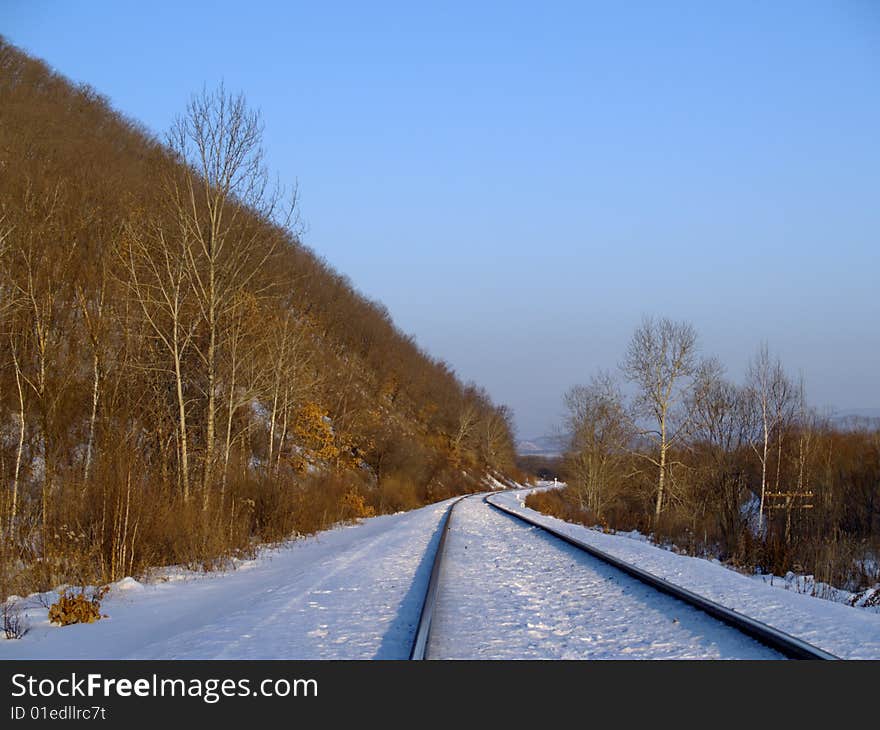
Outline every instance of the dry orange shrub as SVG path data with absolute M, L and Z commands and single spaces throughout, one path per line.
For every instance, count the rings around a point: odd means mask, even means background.
M 50 622 L 63 626 L 80 623 L 92 623 L 105 617 L 100 611 L 101 601 L 109 590 L 109 585 L 93 590 L 91 596 L 87 596 L 84 588 L 76 594 L 68 589 L 63 589 L 57 602 L 50 606 L 48 616 Z

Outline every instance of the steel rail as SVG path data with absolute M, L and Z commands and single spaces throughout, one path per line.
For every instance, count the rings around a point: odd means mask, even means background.
M 425 596 L 420 613 L 417 629 L 409 657 L 410 660 L 425 660 L 427 648 L 438 590 L 440 569 L 453 510 L 462 500 L 471 495 L 465 495 L 457 499 L 451 504 L 443 518 L 440 529 L 442 530 L 436 551 L 434 555 L 432 568 Z
M 486 504 L 503 513 L 546 532 L 616 568 L 628 575 L 658 590 L 702 611 L 791 659 L 807 660 L 838 660 L 836 656 L 800 639 L 738 612 L 714 602 L 702 596 L 656 576 L 607 553 L 585 542 L 539 522 L 505 506 L 496 503 L 487 496 L 482 499 Z

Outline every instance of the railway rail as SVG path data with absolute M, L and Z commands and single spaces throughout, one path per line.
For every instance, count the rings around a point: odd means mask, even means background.
M 424 601 L 420 613 L 418 625 L 409 658 L 411 660 L 425 660 L 427 648 L 439 584 L 440 569 L 453 510 L 465 497 L 460 497 L 451 504 L 446 513 L 440 526 L 441 534 L 435 554 Z
M 555 529 L 493 500 L 491 495 L 486 495 L 481 497 L 485 504 L 515 520 L 549 534 L 655 589 L 703 612 L 790 659 L 805 660 L 834 660 L 839 658 L 807 642 L 724 606 L 628 563 L 564 532 Z M 440 578 L 447 537 L 455 508 L 465 497 L 461 497 L 451 505 L 443 519 L 441 536 L 434 557 L 431 573 L 410 656 L 413 660 L 425 659 L 431 631 L 431 626 L 440 586 Z

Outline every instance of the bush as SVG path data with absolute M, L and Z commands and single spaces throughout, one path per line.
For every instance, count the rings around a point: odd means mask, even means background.
M 5 638 L 10 640 L 22 638 L 30 628 L 22 612 L 19 602 L 15 598 L 11 597 L 2 602 L 2 626 Z
M 526 496 L 525 506 L 529 508 L 558 518 L 568 522 L 581 524 L 593 527 L 601 522 L 591 511 L 580 507 L 575 497 L 566 490 L 553 489 L 531 493 Z
M 407 511 L 418 507 L 424 504 L 424 495 L 419 493 L 420 489 L 416 482 L 408 478 L 394 474 L 385 478 L 378 487 L 378 498 L 380 511 L 393 513 L 401 511 Z
M 367 518 L 375 516 L 376 512 L 372 506 L 368 505 L 363 495 L 352 489 L 344 495 L 341 501 L 341 507 L 344 515 L 351 519 Z
M 86 589 L 81 589 L 79 593 L 74 593 L 66 589 L 62 590 L 57 602 L 50 606 L 48 616 L 50 622 L 64 626 L 79 623 L 92 623 L 105 617 L 100 611 L 101 601 L 109 590 L 109 586 L 104 586 L 91 591 L 91 595 L 87 596 Z

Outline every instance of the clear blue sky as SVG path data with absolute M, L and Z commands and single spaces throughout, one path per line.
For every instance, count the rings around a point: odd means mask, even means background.
M 265 117 L 268 160 L 285 181 L 299 180 L 308 244 L 370 296 L 385 303 L 400 326 L 431 352 L 514 408 L 521 437 L 547 433 L 559 419 L 563 391 L 599 367 L 613 368 L 643 312 L 688 319 L 701 331 L 703 352 L 718 354 L 736 379 L 763 338 L 793 373 L 804 372 L 813 403 L 843 409 L 880 406 L 880 7 L 876 0 L 774 2 L 438 3 L 231 2 L 143 3 L 0 0 L 0 33 L 75 80 L 88 82 L 125 113 L 162 132 L 193 91 L 220 81 L 243 91 Z

